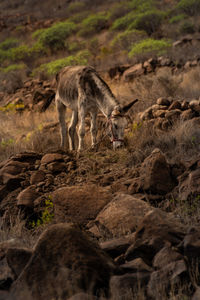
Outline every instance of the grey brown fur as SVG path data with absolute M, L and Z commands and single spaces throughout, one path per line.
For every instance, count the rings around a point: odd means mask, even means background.
M 108 86 L 98 74 L 94 68 L 85 66 L 68 66 L 61 70 L 61 72 L 56 76 L 57 84 L 57 89 L 55 99 L 61 131 L 61 146 L 65 148 L 66 142 L 66 127 L 65 118 L 66 106 L 72 110 L 72 118 L 68 129 L 69 137 L 69 144 L 70 150 L 75 149 L 74 137 L 75 135 L 76 127 L 79 119 L 79 125 L 78 134 L 79 140 L 78 151 L 82 150 L 84 146 L 85 126 L 85 118 L 87 114 L 90 114 L 91 120 L 91 126 L 90 130 L 91 132 L 92 146 L 94 146 L 96 142 L 96 137 L 97 131 L 96 120 L 98 111 L 101 111 L 106 117 L 110 123 L 113 138 L 112 140 L 114 149 L 122 145 L 125 126 L 126 126 L 127 122 L 124 116 L 125 112 L 138 100 L 135 100 L 125 107 L 121 107 L 118 101 L 113 94 Z M 50 104 L 52 97 L 45 107 L 45 108 Z

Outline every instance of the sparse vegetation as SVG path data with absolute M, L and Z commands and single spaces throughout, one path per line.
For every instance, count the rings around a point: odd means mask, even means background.
M 200 0 L 180 0 L 176 7 L 177 9 L 178 10 L 187 14 L 191 16 L 197 15 L 200 14 Z
M 135 44 L 134 44 L 129 53 L 129 57 L 133 57 L 134 55 L 138 55 L 146 53 L 151 53 L 151 54 L 155 53 L 159 55 L 160 55 L 166 52 L 168 48 L 172 47 L 171 46 L 171 42 L 170 41 L 162 40 L 157 40 L 150 38 L 146 39 L 145 39 Z
M 105 29 L 109 26 L 107 24 L 109 16 L 105 13 L 99 13 L 97 14 L 93 14 L 89 15 L 86 19 L 83 20 L 81 24 L 81 28 L 78 33 L 81 36 L 85 37 L 93 35 L 97 33 L 98 33 L 104 29 Z
M 45 73 L 49 76 L 54 75 L 61 69 L 66 66 L 73 65 L 84 65 L 88 63 L 88 58 L 89 60 L 90 55 L 89 51 L 85 50 L 79 52 L 75 55 L 67 56 L 66 58 L 62 58 L 42 65 L 33 71 L 32 75 L 34 76 L 37 74 L 41 73 Z
M 41 29 L 37 31 L 33 34 L 33 37 L 37 38 L 39 43 L 43 46 L 49 48 L 53 51 L 66 48 L 65 47 L 65 39 L 75 30 L 76 26 L 73 22 L 66 21 L 64 22 L 59 22 L 46 29 Z

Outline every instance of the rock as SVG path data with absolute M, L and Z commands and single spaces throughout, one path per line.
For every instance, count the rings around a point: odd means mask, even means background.
M 141 121 L 148 120 L 152 119 L 153 117 L 152 111 L 152 107 L 150 107 L 147 109 L 139 115 L 139 117 Z
M 192 298 L 190 299 L 193 300 L 199 300 L 200 298 L 200 288 L 199 285 L 196 289 L 196 290 Z
M 112 299 L 135 299 L 134 295 L 136 292 L 147 284 L 150 277 L 150 273 L 148 272 L 138 272 L 136 273 L 129 273 L 119 276 L 112 276 L 110 282 L 110 290 Z
M 170 173 L 170 167 L 166 160 L 165 156 L 164 155 L 159 149 L 155 149 L 144 161 L 140 169 L 140 189 L 149 193 L 158 194 L 164 194 L 170 192 L 174 186 L 174 183 Z
M 119 267 L 123 270 L 123 271 L 128 273 L 137 272 L 152 272 L 153 270 L 153 268 L 148 265 L 140 258 L 137 258 L 131 261 L 129 261 Z
M 26 298 L 32 300 L 54 299 L 56 297 L 59 299 L 67 299 L 80 292 L 84 292 L 95 295 L 102 289 L 106 296 L 108 292 L 109 280 L 112 272 L 116 269 L 111 259 L 105 255 L 98 245 L 91 240 L 86 233 L 82 232 L 76 225 L 64 223 L 50 226 L 43 232 L 35 246 L 31 258 L 20 275 L 15 282 L 12 287 L 11 293 L 14 298 L 19 300 L 23 299 L 26 294 Z
M 122 77 L 124 81 L 127 81 L 132 80 L 136 77 L 144 74 L 145 70 L 143 67 L 142 63 L 138 63 L 140 64 L 137 64 L 129 68 L 124 72 Z
M 130 236 L 122 237 L 117 239 L 113 239 L 100 243 L 100 246 L 102 250 L 103 250 L 109 255 L 113 258 L 115 258 L 125 252 L 127 249 L 131 244 L 132 238 L 133 238 L 132 235 L 128 235 Z
M 36 191 L 36 187 L 33 185 L 32 185 L 27 188 L 23 190 L 18 194 L 17 199 L 17 205 L 20 206 L 32 207 L 34 202 L 39 196 L 38 192 Z
M 63 156 L 62 154 L 56 153 L 47 153 L 49 154 L 45 154 L 42 158 L 41 160 L 41 164 L 47 164 L 57 161 L 62 161 L 62 162 L 64 161 Z
M 89 185 L 85 184 L 84 186 L 77 186 L 65 187 L 55 190 L 53 194 L 52 193 L 54 208 L 54 215 L 55 221 L 70 221 L 77 222 L 81 224 L 85 224 L 96 217 L 100 210 L 112 199 L 112 195 L 105 188 L 99 187 L 95 185 Z
M 163 268 L 170 263 L 174 261 L 180 260 L 184 258 L 183 257 L 178 251 L 178 249 L 174 249 L 169 246 L 166 246 L 160 250 L 155 256 L 153 260 L 153 267 L 158 268 L 158 269 Z
M 68 300 L 97 300 L 100 298 L 95 297 L 97 296 L 87 294 L 85 293 L 78 293 L 67 299 Z M 100 299 L 103 300 L 103 298 Z
M 180 120 L 184 121 L 192 119 L 195 115 L 193 111 L 190 109 L 188 109 L 186 110 L 181 113 Z
M 174 123 L 175 122 L 179 120 L 181 112 L 182 111 L 178 109 L 174 109 L 174 110 L 167 111 L 165 116 L 169 121 Z
M 154 118 L 164 118 L 166 113 L 166 110 L 157 110 L 153 112 L 153 114 Z
M 152 209 L 149 204 L 145 202 L 130 195 L 118 193 L 110 203 L 108 203 L 98 215 L 96 219 L 99 223 L 103 225 L 113 236 L 118 236 L 126 234 L 135 231 L 139 223 L 143 218 L 146 213 Z
M 173 101 L 169 107 L 168 109 L 169 111 L 174 110 L 176 109 L 181 110 L 182 107 L 180 102 L 178 101 Z
M 163 247 L 168 246 L 177 246 L 182 240 L 185 234 L 185 229 L 174 217 L 169 215 L 170 214 L 165 213 L 158 209 L 154 209 L 145 215 L 144 219 L 140 223 L 136 232 L 133 244 L 128 248 L 125 254 L 125 259 L 129 261 L 139 257 L 143 259 L 146 264 L 151 265 L 154 257 Z
M 178 289 L 183 281 L 188 282 L 186 281 L 190 278 L 189 277 L 187 273 L 187 268 L 184 260 L 180 260 L 173 262 L 165 266 L 160 270 L 156 271 L 151 274 L 147 289 L 147 293 L 149 297 L 151 297 L 156 300 L 164 298 L 162 297 L 167 294 L 169 290 L 173 287 L 174 290 Z
M 31 185 L 37 184 L 45 180 L 46 175 L 44 171 L 40 170 L 36 170 L 38 171 L 33 172 L 30 178 L 30 181 Z
M 6 258 L 9 266 L 15 275 L 17 277 L 18 277 L 31 257 L 32 253 L 32 251 L 28 249 L 22 248 L 16 248 L 12 247 L 14 248 L 9 248 L 6 254 Z
M 191 263 L 191 268 L 195 268 L 195 272 L 197 267 L 197 265 L 200 269 L 199 262 L 200 244 L 200 232 L 198 228 L 192 227 L 191 227 L 184 238 L 182 245 L 183 247 L 184 255 L 187 256 L 188 259 Z
M 198 100 L 193 100 L 189 102 L 189 107 L 194 111 L 199 114 L 200 112 L 200 101 Z
M 190 109 L 189 108 L 189 101 L 188 103 L 185 99 L 181 104 L 181 109 L 184 110 Z
M 53 161 L 55 162 L 52 162 L 47 165 L 47 169 L 53 173 L 60 173 L 64 171 L 67 171 L 67 167 L 65 163 L 57 161 Z
M 161 97 L 157 99 L 156 103 L 159 105 L 166 106 L 170 106 L 170 101 L 166 98 Z
M 200 192 L 200 169 L 198 168 L 197 168 L 192 171 L 187 171 L 180 176 L 178 178 L 179 182 L 178 191 L 178 195 L 179 199 L 184 200 L 182 201 L 186 200 L 195 199 L 196 196 L 197 198 Z
M 1 167 L 0 174 L 1 175 L 3 175 L 5 173 L 13 175 L 17 175 L 25 171 L 28 166 L 28 165 L 29 164 L 20 162 L 12 160 L 10 161 L 2 168 Z

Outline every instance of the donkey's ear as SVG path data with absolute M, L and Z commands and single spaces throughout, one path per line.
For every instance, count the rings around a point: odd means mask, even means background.
M 128 112 L 129 109 L 137 102 L 138 102 L 138 99 L 135 99 L 135 100 L 131 102 L 127 105 L 126 104 L 123 108 L 122 106 L 122 112 L 124 115 L 127 111 Z

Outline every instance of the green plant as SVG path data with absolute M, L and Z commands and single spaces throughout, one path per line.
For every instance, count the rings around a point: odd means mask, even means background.
M 33 228 L 35 228 L 39 226 L 49 224 L 52 220 L 54 217 L 54 207 L 51 194 L 49 195 L 47 199 L 45 201 L 45 205 L 44 209 L 41 214 L 41 217 L 36 221 L 32 221 L 29 225 Z
M 27 59 L 31 54 L 29 46 L 25 45 L 21 45 L 15 48 L 11 48 L 10 51 L 10 57 L 12 61 L 17 61 Z
M 86 7 L 85 3 L 81 2 L 82 1 L 78 1 L 76 2 L 70 3 L 68 7 L 68 13 L 73 14 L 77 13 L 78 12 L 82 12 L 80 11 L 84 10 L 85 5 Z
M 178 23 L 184 19 L 185 19 L 186 15 L 184 14 L 181 14 L 174 16 L 170 18 L 169 23 L 172 24 Z
M 117 50 L 118 49 L 124 50 L 128 50 L 129 51 L 131 46 L 136 42 L 141 39 L 143 39 L 146 35 L 144 31 L 141 31 L 133 29 L 134 30 L 127 30 L 123 32 L 118 33 L 111 42 L 111 47 Z
M 181 34 L 190 34 L 195 32 L 195 30 L 194 26 L 191 22 L 187 21 L 184 22 L 180 25 L 179 30 Z
M 47 47 L 54 51 L 57 50 L 65 48 L 65 40 L 71 33 L 75 31 L 76 27 L 75 23 L 68 21 L 64 21 L 66 22 L 61 22 L 57 23 L 46 29 L 38 30 L 32 35 L 34 38 L 38 39 L 38 41 L 43 47 Z
M 81 24 L 81 28 L 79 32 L 77 33 L 81 36 L 86 36 L 91 35 L 95 33 L 99 33 L 101 30 L 105 29 L 108 25 L 108 21 L 109 17 L 108 14 L 103 13 L 99 13 L 97 14 L 93 14 L 84 19 Z
M 48 75 L 49 76 L 54 75 L 61 69 L 66 66 L 71 65 L 84 65 L 88 63 L 88 60 L 90 56 L 90 54 L 88 50 L 83 50 L 73 56 L 72 55 L 65 58 L 59 59 L 42 65 L 33 71 L 32 75 L 34 76 L 39 73 L 44 73 Z
M 0 43 L 0 50 L 7 50 L 11 48 L 17 47 L 19 44 L 19 40 L 15 38 L 7 38 L 7 39 Z
M 0 111 L 3 112 L 16 112 L 16 111 L 24 108 L 24 106 L 25 108 L 24 103 L 16 103 L 18 104 L 14 103 L 10 103 L 5 106 L 0 106 Z
M 191 16 L 195 15 L 199 15 L 200 13 L 200 0 L 180 0 L 176 7 L 176 9 Z
M 123 30 L 127 29 L 130 24 L 135 20 L 136 15 L 135 11 L 132 11 L 130 12 L 124 16 L 119 18 L 115 20 L 110 29 L 113 31 L 119 30 Z
M 109 19 L 112 21 L 113 21 L 121 17 L 122 17 L 130 12 L 130 2 L 128 1 L 124 1 L 116 4 L 111 8 L 110 17 Z
M 15 140 L 11 138 L 7 139 L 4 139 L 4 137 L 1 141 L 0 146 L 3 148 L 5 148 L 14 144 L 15 142 Z
M 0 72 L 8 73 L 9 72 L 13 71 L 22 70 L 26 68 L 25 64 L 21 63 L 23 64 L 12 64 L 7 67 L 3 68 L 0 68 Z
M 86 45 L 85 41 L 71 41 L 73 42 L 69 42 L 68 46 L 65 48 L 68 48 L 68 51 L 73 53 L 74 52 L 80 51 L 80 50 L 84 49 Z
M 154 0 L 131 0 L 130 5 L 129 5 L 131 9 L 132 9 L 140 13 L 143 12 L 150 10 L 152 10 L 154 7 L 156 3 L 156 1 Z
M 138 42 L 139 43 L 134 44 L 132 48 L 129 53 L 129 57 L 133 57 L 135 55 L 154 52 L 160 55 L 166 52 L 167 49 L 171 47 L 171 42 L 167 40 L 157 40 L 150 38 L 149 38 Z
M 134 21 L 130 24 L 128 28 L 131 29 L 135 29 L 142 30 L 146 31 L 148 35 L 150 35 L 157 30 L 160 26 L 165 15 L 166 14 L 161 11 L 159 11 L 155 9 L 138 14 L 135 18 Z

